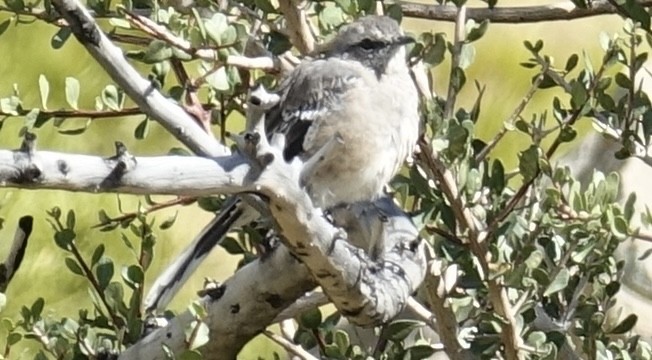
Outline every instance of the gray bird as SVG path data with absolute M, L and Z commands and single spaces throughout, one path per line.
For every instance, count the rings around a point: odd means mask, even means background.
M 405 45 L 413 41 L 410 37 L 405 36 L 397 23 L 389 17 L 367 16 L 342 27 L 336 36 L 322 48 L 315 59 L 302 62 L 283 80 L 275 91 L 280 97 L 280 102 L 265 115 L 267 133 L 278 132 L 285 134 L 284 158 L 290 160 L 297 156 L 308 162 L 317 154 L 320 158 L 309 174 L 303 174 L 302 182 L 315 205 L 325 209 L 340 204 L 375 199 L 381 195 L 384 187 L 393 177 L 415 146 L 419 130 L 418 97 L 406 61 Z M 203 259 L 216 246 L 232 227 L 243 225 L 253 220 L 246 212 L 242 205 L 233 200 L 157 279 L 145 300 L 146 310 L 163 309 Z

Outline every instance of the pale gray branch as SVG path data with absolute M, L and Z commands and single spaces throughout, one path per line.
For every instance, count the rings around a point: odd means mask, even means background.
M 125 154 L 104 158 L 93 156 L 43 151 L 0 150 L 0 186 L 39 189 L 55 189 L 71 191 L 96 192 L 115 192 L 135 194 L 163 194 L 203 196 L 218 193 L 228 193 L 251 190 L 246 188 L 245 182 L 247 174 L 252 170 L 245 158 L 237 155 L 212 159 L 192 156 L 135 157 Z
M 330 223 L 313 205 L 305 191 L 298 184 L 302 168 L 301 162 L 285 163 L 279 149 L 264 142 L 247 157 L 237 155 L 213 159 L 197 157 L 132 157 L 120 143 L 115 155 L 108 158 L 36 151 L 33 135 L 29 134 L 20 150 L 0 150 L 0 185 L 26 188 L 44 188 L 94 192 L 115 191 L 140 194 L 149 193 L 187 195 L 203 195 L 215 193 L 257 192 L 268 198 L 270 210 L 280 229 L 283 242 L 304 265 L 297 262 L 295 258 L 284 254 L 286 247 L 278 248 L 271 257 L 266 257 L 241 270 L 221 288 L 217 289 L 206 304 L 210 314 L 207 322 L 213 332 L 205 354 L 234 354 L 253 336 L 262 330 L 286 307 L 317 283 L 341 312 L 353 323 L 369 326 L 389 321 L 405 307 L 410 295 L 421 283 L 425 274 L 425 254 L 416 229 L 408 217 L 387 197 L 372 203 L 364 203 L 333 209 L 334 224 Z M 172 341 L 170 337 L 181 336 L 192 317 L 182 315 L 152 340 L 143 341 L 144 350 L 134 350 L 136 358 L 154 350 L 147 358 L 155 358 L 162 349 L 160 345 L 163 341 L 177 352 L 182 351 L 186 343 L 183 338 Z M 244 143 L 245 150 L 251 149 L 251 143 Z M 291 270 L 293 261 L 299 268 Z M 237 313 L 243 317 L 232 318 Z M 225 321 L 231 315 L 232 322 Z
M 298 49 L 300 53 L 305 55 L 311 53 L 315 48 L 315 38 L 312 32 L 305 9 L 306 3 L 300 0 L 279 0 L 279 8 L 283 15 L 286 23 L 286 30 L 294 46 Z

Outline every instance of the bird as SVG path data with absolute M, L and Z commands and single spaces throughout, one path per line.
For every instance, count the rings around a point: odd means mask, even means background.
M 289 162 L 296 157 L 305 162 L 315 160 L 311 171 L 302 175 L 301 181 L 315 206 L 325 209 L 338 205 L 373 200 L 383 195 L 383 189 L 399 170 L 406 158 L 413 152 L 419 132 L 418 96 L 406 58 L 406 45 L 413 42 L 413 38 L 406 36 L 397 22 L 388 16 L 368 15 L 342 26 L 332 40 L 321 47 L 313 58 L 303 61 L 282 80 L 274 91 L 280 101 L 265 113 L 266 134 L 281 133 L 285 136 L 284 159 Z M 256 220 L 242 201 L 232 200 L 225 207 L 153 284 L 145 300 L 145 311 L 162 310 L 199 264 L 232 228 Z

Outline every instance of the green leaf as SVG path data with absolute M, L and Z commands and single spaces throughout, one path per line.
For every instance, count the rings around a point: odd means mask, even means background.
M 206 211 L 213 212 L 219 211 L 221 209 L 223 201 L 218 197 L 216 196 L 209 196 L 205 197 L 202 197 L 198 199 L 197 203 L 200 208 Z
M 32 305 L 30 311 L 31 309 L 31 315 L 33 319 L 39 319 L 41 316 L 44 306 L 44 300 L 42 297 L 38 297 Z
M 617 73 L 615 76 L 615 81 L 617 85 L 625 89 L 629 89 L 631 85 L 631 81 L 625 74 L 621 73 Z
M 578 81 L 572 81 L 571 84 L 570 95 L 571 93 L 571 104 L 574 109 L 580 109 L 586 102 L 589 96 L 587 91 L 582 83 Z
M 322 322 L 322 316 L 321 312 L 318 307 L 313 309 L 309 310 L 300 315 L 299 319 L 299 323 L 304 327 L 308 329 L 317 329 Z
M 344 13 L 351 16 L 355 16 L 358 12 L 356 0 L 334 0 L 334 3 L 343 10 Z
M 39 109 L 35 108 L 30 110 L 28 114 L 25 115 L 25 125 L 24 125 L 27 129 L 31 129 L 34 128 L 38 120 L 41 113 Z
M 72 209 L 68 211 L 66 219 L 66 228 L 70 229 L 74 229 L 76 223 L 76 219 L 74 211 Z
M 412 346 L 406 349 L 406 359 L 419 360 L 429 358 L 434 354 L 435 350 L 432 346 L 423 344 L 419 345 Z
M 334 341 L 336 345 L 341 352 L 342 353 L 347 353 L 345 352 L 349 349 L 350 343 L 350 338 L 348 333 L 342 330 L 338 329 L 335 333 L 334 336 Z
M 91 267 L 94 267 L 102 257 L 103 256 L 105 251 L 105 247 L 104 244 L 99 244 L 94 251 L 91 260 Z
M 292 48 L 292 44 L 289 39 L 285 35 L 275 31 L 271 31 L 266 37 L 267 49 L 274 55 L 278 55 L 284 53 Z M 341 17 L 341 9 L 333 7 L 326 8 L 331 10 L 339 12 Z
M 39 84 L 39 88 L 41 103 L 41 105 L 43 109 L 47 109 L 47 102 L 49 94 L 49 83 L 45 75 L 41 74 L 40 74 L 38 82 Z
M 73 109 L 78 110 L 78 100 L 80 92 L 80 86 L 79 82 L 76 78 L 70 77 L 65 77 L 65 93 L 67 102 Z
M 178 215 L 178 211 L 176 211 L 174 215 L 168 218 L 163 222 L 161 224 L 159 227 L 161 230 L 165 230 L 171 228 L 174 224 L 176 220 Z
M 630 314 L 622 321 L 616 326 L 607 333 L 614 334 L 623 334 L 629 332 L 636 324 L 638 319 L 637 315 L 633 314 Z
M 652 248 L 650 248 L 646 250 L 637 258 L 640 261 L 642 261 L 648 258 L 652 253 Z
M 206 31 L 207 36 L 215 42 L 218 46 L 222 45 L 221 38 L 223 32 L 227 30 L 228 26 L 228 21 L 225 15 L 218 12 L 213 15 L 210 19 L 204 22 L 204 26 Z
M 469 136 L 468 130 L 464 127 L 460 125 L 455 122 L 451 122 L 447 131 L 446 137 L 449 141 L 449 145 L 446 151 L 447 156 L 451 159 L 455 159 L 464 155 L 466 151 L 466 147 Z
M 383 337 L 395 342 L 403 341 L 412 331 L 424 325 L 421 321 L 413 320 L 397 320 L 392 322 L 388 325 L 383 333 Z
M 20 99 L 16 96 L 11 96 L 4 98 L 0 99 L 0 111 L 16 116 L 18 115 L 17 109 L 21 106 L 21 102 Z
M 69 251 L 72 243 L 76 236 L 75 232 L 73 230 L 69 229 L 65 229 L 55 234 L 55 243 L 61 248 L 67 251 Z
M 221 91 L 226 91 L 230 89 L 229 79 L 228 78 L 225 67 L 221 67 L 216 71 L 207 76 L 206 80 L 210 86 L 216 90 Z
M 127 20 L 119 18 L 113 17 L 111 17 L 109 21 L 109 24 L 115 27 L 125 29 L 131 29 L 131 25 Z
M 100 223 L 102 224 L 106 224 L 111 222 L 111 220 L 110 218 L 104 209 L 101 209 L 98 213 L 98 218 Z
M 200 360 L 204 359 L 203 355 L 197 350 L 185 350 L 180 356 L 176 357 L 172 356 L 171 359 L 186 360 Z
M 461 49 L 460 55 L 459 58 L 459 68 L 462 69 L 466 69 L 472 64 L 474 60 L 476 55 L 476 51 L 474 46 L 468 44 L 464 44 Z
M 115 85 L 107 85 L 103 90 L 101 96 L 103 103 L 110 109 L 116 111 L 120 110 L 122 105 L 122 97 L 118 89 Z
M 76 275 L 85 276 L 84 273 L 79 265 L 74 258 L 68 257 L 65 260 L 65 264 L 70 271 Z
M 443 34 L 439 33 L 434 35 L 434 42 L 428 47 L 423 56 L 423 61 L 431 66 L 435 66 L 439 64 L 444 60 L 446 49 L 446 41 Z
M 540 331 L 534 331 L 528 335 L 527 339 L 527 343 L 533 346 L 538 349 L 544 345 L 546 341 L 546 335 L 544 332 Z
M 65 43 L 68 39 L 72 33 L 72 32 L 70 27 L 61 27 L 55 34 L 52 38 L 51 41 L 51 45 L 53 49 L 60 49 Z
M 276 10 L 269 0 L 254 0 L 255 5 L 261 10 L 265 13 L 268 14 L 272 13 L 272 14 L 277 12 Z
M 192 329 L 192 336 L 188 337 L 189 347 L 192 350 L 196 349 L 209 342 L 209 330 L 208 326 L 204 323 L 196 320 L 191 323 Z
M 165 42 L 160 40 L 153 40 L 148 46 L 142 55 L 142 57 L 140 60 L 148 64 L 152 64 L 161 62 L 170 59 L 173 55 L 173 51 L 171 47 Z
M 0 35 L 2 35 L 8 28 L 11 22 L 9 19 L 8 19 L 0 23 Z
M 24 10 L 25 6 L 25 4 L 23 0 L 4 0 L 4 2 L 8 8 L 9 7 L 12 11 L 18 12 Z
M 16 332 L 11 332 L 7 337 L 7 345 L 11 346 L 16 344 L 17 343 L 23 338 L 21 334 Z M 4 296 L 4 294 L 1 295 Z
M 386 10 L 386 15 L 391 18 L 395 20 L 400 24 L 402 20 L 403 14 L 402 8 L 399 4 L 393 3 L 395 4 L 391 4 L 385 8 Z
M 62 325 L 61 329 L 65 335 L 71 338 L 75 338 L 76 337 L 79 330 L 79 324 L 74 320 L 69 318 L 65 318 Z
M 149 119 L 147 116 L 144 120 L 139 123 L 134 132 L 134 137 L 137 139 L 142 140 L 147 136 L 149 128 Z
M 543 260 L 544 255 L 543 254 L 540 250 L 534 250 L 528 257 L 525 261 L 526 266 L 530 269 L 534 269 L 538 267 L 539 267 Z
M 84 125 L 80 127 L 71 129 L 60 129 L 59 128 L 58 133 L 65 135 L 78 135 L 84 133 L 88 128 L 92 122 L 91 118 L 87 119 Z
M 455 91 L 460 91 L 466 82 L 466 77 L 464 71 L 459 67 L 457 67 L 453 69 L 450 81 L 450 84 Z
M 485 19 L 478 25 L 473 27 L 468 33 L 466 40 L 467 42 L 471 42 L 475 41 L 479 39 L 485 34 L 489 24 L 489 20 Z
M 569 142 L 573 141 L 576 137 L 577 135 L 577 131 L 573 128 L 570 126 L 564 126 L 560 131 L 559 136 L 559 140 L 562 142 Z
M 102 257 L 99 261 L 95 269 L 96 276 L 98 281 L 98 283 L 101 289 L 105 289 L 110 282 L 114 274 L 114 265 L 111 259 L 107 257 Z
M 519 172 L 523 177 L 525 181 L 529 181 L 535 178 L 538 174 L 539 169 L 539 165 L 540 149 L 535 145 L 531 145 L 528 149 L 524 151 L 519 154 Z
M 565 71 L 568 72 L 572 71 L 576 66 L 578 63 L 579 58 L 577 54 L 572 54 L 568 59 L 566 64 L 565 67 Z
M 220 246 L 224 248 L 228 253 L 236 255 L 239 254 L 243 254 L 244 250 L 238 241 L 232 237 L 226 237 L 220 244 Z
M 548 296 L 564 289 L 568 284 L 570 278 L 570 274 L 567 268 L 562 268 L 552 281 L 545 291 L 543 296 Z
M 143 271 L 140 266 L 136 265 L 131 265 L 122 269 L 121 275 L 123 279 L 127 284 L 130 288 L 134 289 L 142 285 L 144 280 L 144 275 Z

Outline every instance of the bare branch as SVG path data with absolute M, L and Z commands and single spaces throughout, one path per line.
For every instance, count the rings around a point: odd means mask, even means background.
M 561 1 L 555 4 L 534 6 L 506 7 L 497 7 L 493 9 L 485 8 L 467 8 L 467 18 L 478 21 L 489 20 L 493 23 L 529 23 L 534 22 L 568 20 L 611 14 L 618 14 L 618 9 L 605 0 L 594 0 L 587 9 L 578 8 L 570 1 Z M 457 8 L 453 6 L 439 5 L 431 5 L 401 1 L 400 5 L 404 16 L 409 17 L 454 22 L 457 17 Z M 652 0 L 639 0 L 638 2 L 641 6 L 648 7 L 652 6 Z
M 451 205 L 452 210 L 459 224 L 461 234 L 467 232 L 469 248 L 480 264 L 481 276 L 486 280 L 489 296 L 489 300 L 492 304 L 497 315 L 504 319 L 501 335 L 506 359 L 513 360 L 519 359 L 521 346 L 523 342 L 517 330 L 517 325 L 514 312 L 506 292 L 499 280 L 489 278 L 489 264 L 487 256 L 489 252 L 487 241 L 487 225 L 479 221 L 465 203 L 464 199 L 460 195 L 452 173 L 443 163 L 427 142 L 422 140 L 418 142 L 420 148 L 419 159 L 423 165 L 424 170 L 428 173 L 429 177 L 436 180 L 447 200 Z
M 307 360 L 315 360 L 319 359 L 313 356 L 309 352 L 305 350 L 299 345 L 294 344 L 293 342 L 289 341 L 281 336 L 275 334 L 270 331 L 266 330 L 264 334 L 273 341 L 282 347 L 287 351 L 300 359 Z
M 21 150 L 0 150 L 0 183 L 2 187 L 12 187 L 94 192 L 115 192 L 135 194 L 159 194 L 201 196 L 218 193 L 229 193 L 249 190 L 244 183 L 246 175 L 251 169 L 245 157 L 237 156 L 212 159 L 188 156 L 134 157 L 125 160 L 117 157 L 107 158 L 92 156 L 41 151 L 28 152 Z
M 145 113 L 140 108 L 136 107 L 132 107 L 128 108 L 124 108 L 119 110 L 46 110 L 38 109 L 39 113 L 39 117 L 50 118 L 78 118 L 101 119 L 112 118 L 126 116 L 140 115 Z M 25 109 L 21 108 L 12 113 L 9 113 L 0 111 L 0 116 L 26 116 L 35 109 Z
M 459 73 L 461 72 L 460 63 L 460 58 L 463 46 L 466 39 L 466 6 L 464 5 L 458 8 L 455 25 L 455 29 L 453 47 L 451 51 L 452 55 L 450 76 L 449 80 L 447 97 L 444 112 L 444 117 L 448 118 L 452 117 L 458 92 L 460 89 L 460 82 Z
M 287 31 L 294 46 L 298 49 L 301 54 L 305 55 L 314 51 L 315 47 L 315 39 L 312 33 L 307 15 L 304 7 L 306 6 L 305 2 L 298 0 L 279 0 L 279 7 L 285 18 Z
M 277 247 L 269 254 L 243 267 L 221 286 L 210 292 L 202 301 L 209 315 L 204 320 L 210 329 L 211 339 L 203 350 L 206 359 L 233 359 L 241 347 L 270 324 L 279 320 L 289 313 L 283 311 L 317 285 L 313 279 L 317 279 L 326 287 L 338 289 L 326 279 L 313 277 L 305 265 L 290 253 L 287 247 Z M 411 220 L 388 199 L 383 199 L 374 203 L 357 204 L 348 209 L 342 208 L 336 211 L 336 226 L 344 225 L 337 220 L 355 221 L 359 222 L 346 224 L 350 241 L 357 244 L 383 243 L 392 244 L 395 238 L 411 238 L 417 229 L 405 229 L 395 224 L 407 225 Z M 344 313 L 359 320 L 384 317 L 379 314 L 381 310 L 390 308 L 401 309 L 395 305 L 387 304 L 395 298 L 409 299 L 410 292 L 403 290 L 399 293 L 390 294 L 390 289 L 382 287 L 392 283 L 383 281 L 383 277 L 376 278 L 363 269 L 352 273 L 345 262 L 366 263 L 363 259 L 352 258 L 364 255 L 358 253 L 355 247 L 345 241 L 337 241 L 328 257 L 333 260 L 325 260 L 315 265 L 318 254 L 303 257 L 303 262 L 314 268 L 329 261 L 339 262 L 341 273 L 349 273 L 345 280 L 349 281 L 353 278 L 354 287 L 349 289 L 352 295 L 345 295 L 332 291 L 339 303 L 349 296 L 349 301 L 358 302 L 357 294 L 367 286 L 359 283 L 374 284 L 376 290 L 386 294 L 389 298 L 368 294 L 368 302 L 379 302 L 376 312 L 369 309 L 372 305 L 359 309 L 360 313 Z M 161 345 L 166 344 L 174 353 L 180 353 L 186 348 L 184 331 L 194 318 L 187 312 L 170 321 L 170 325 L 155 331 L 121 355 L 120 359 L 165 359 Z M 300 210 L 293 221 L 290 214 L 279 222 L 286 236 L 293 236 L 287 243 L 298 243 L 297 236 L 301 241 L 317 236 L 309 247 L 322 249 L 321 239 L 330 235 L 319 235 L 320 227 L 333 227 L 317 214 L 317 210 L 312 209 L 313 220 L 305 218 L 305 210 Z M 405 256 L 410 250 L 397 245 L 388 247 L 385 252 L 375 263 L 369 259 L 365 260 L 368 265 L 382 273 L 382 264 L 391 261 L 397 266 L 404 265 L 395 259 Z M 282 206 L 276 211 L 289 213 L 290 209 L 286 208 L 276 200 L 272 200 L 271 207 Z M 309 306 L 322 303 L 323 297 L 313 296 Z M 406 267 L 404 277 L 414 277 L 410 268 Z M 385 218 L 379 218 L 377 209 L 384 209 Z M 347 259 L 342 254 L 345 247 L 350 255 Z M 302 233 L 300 228 L 307 228 L 308 233 Z M 384 226 L 388 228 L 383 232 L 377 231 Z
M 288 319 L 291 319 L 307 311 L 330 303 L 330 301 L 326 295 L 321 292 L 313 291 L 306 294 L 300 298 L 295 301 L 291 306 L 286 309 L 276 317 L 273 321 L 275 323 L 281 322 Z

